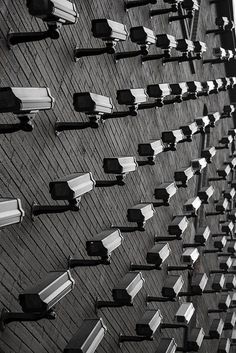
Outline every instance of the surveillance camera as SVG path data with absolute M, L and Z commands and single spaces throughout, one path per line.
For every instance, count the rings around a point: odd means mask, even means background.
M 231 290 L 236 288 L 236 276 L 233 274 L 229 274 L 225 276 L 226 278 L 225 283 L 226 289 Z
M 191 331 L 189 336 L 187 340 L 187 348 L 189 351 L 198 352 L 201 347 L 205 334 L 203 328 L 193 328 Z
M 97 38 L 101 39 L 104 41 L 124 41 L 126 40 L 128 36 L 128 32 L 126 26 L 120 23 L 107 19 L 94 19 L 96 20 L 92 20 L 92 32 L 94 37 Z
M 176 50 L 182 52 L 189 52 L 194 51 L 194 44 L 191 40 L 185 39 L 181 39 L 177 40 L 177 45 Z
M 163 84 L 158 84 L 148 85 L 147 88 L 147 93 L 149 97 L 158 98 L 164 98 L 171 95 L 172 93 L 171 88 L 169 83 L 161 83 Z
M 236 251 L 236 241 L 230 241 L 228 244 L 227 251 L 230 253 L 234 254 Z
M 168 203 L 171 198 L 172 197 L 176 194 L 177 190 L 177 186 L 176 186 L 175 182 L 169 182 L 161 184 L 158 188 L 156 188 L 154 192 L 155 198 L 155 199 L 162 200 L 164 201 L 162 202 L 166 202 Z
M 221 169 L 217 169 L 217 174 L 221 177 L 225 179 L 229 174 L 231 171 L 230 165 L 229 164 L 227 165 L 223 168 Z
M 97 319 L 87 319 L 83 320 L 82 324 L 79 329 L 68 343 L 63 352 L 66 353 L 80 352 L 87 353 L 94 353 L 97 348 L 107 332 L 107 328 L 104 324 L 103 320 L 101 318 Z
M 214 247 L 220 250 L 222 250 L 225 246 L 227 242 L 227 240 L 226 236 L 224 236 L 214 241 Z
M 202 91 L 202 86 L 201 82 L 197 81 L 190 81 L 186 82 L 186 83 L 188 87 L 188 92 L 194 94 L 196 94 L 198 96 Z
M 221 229 L 223 233 L 227 233 L 228 234 L 232 232 L 233 232 L 234 228 L 234 224 L 231 220 L 230 222 L 226 222 L 222 224 Z
M 177 348 L 177 345 L 174 338 L 168 338 L 162 337 L 157 348 L 157 352 L 160 353 L 175 353 Z
M 171 235 L 176 235 L 178 239 L 179 238 L 181 237 L 183 233 L 186 229 L 189 223 L 189 222 L 186 216 L 175 216 L 172 222 L 171 223 L 168 227 L 168 233 Z
M 31 114 L 36 113 L 41 110 L 48 110 L 53 108 L 55 100 L 51 95 L 49 88 L 45 87 L 43 88 L 7 87 L 5 88 L 0 88 L 0 113 L 6 113 L 11 112 L 17 115 L 26 114 Z
M 178 186 L 188 187 L 187 186 L 187 184 L 189 180 L 193 177 L 194 173 L 193 168 L 191 167 L 187 167 L 179 169 L 178 170 L 174 172 L 174 179 Z
M 231 301 L 232 305 L 236 305 L 236 293 L 233 293 L 231 299 Z
M 226 258 L 221 259 L 221 261 L 219 263 L 219 268 L 223 270 L 227 270 L 226 271 L 231 267 L 232 263 L 232 258 L 230 257 Z
M 211 197 L 214 193 L 215 191 L 214 187 L 212 185 L 205 187 L 201 188 L 198 192 L 198 196 L 202 202 L 204 204 L 208 204 L 208 202 Z
M 197 174 L 201 174 L 202 170 L 207 166 L 207 162 L 205 158 L 199 158 L 191 160 L 191 165 L 196 175 Z
M 138 292 L 139 292 L 143 285 L 145 281 L 143 277 L 141 272 L 128 272 L 118 284 L 113 288 L 112 293 L 113 298 L 116 303 L 119 303 L 125 305 L 131 305 L 133 302 L 134 298 Z
M 188 93 L 188 87 L 186 83 L 187 82 L 178 82 L 180 83 L 170 84 L 171 92 L 172 95 L 182 96 L 187 93 Z
M 226 50 L 223 48 L 219 47 L 215 47 L 214 49 L 213 47 L 213 55 L 217 58 L 221 59 L 222 57 L 226 57 Z
M 95 186 L 95 181 L 92 176 L 90 172 L 86 173 L 77 173 L 68 175 L 55 181 L 49 183 L 49 191 L 53 200 L 73 200 L 77 199 L 86 193 L 92 190 Z
M 209 238 L 209 237 L 211 233 L 210 228 L 207 226 L 203 227 L 199 227 L 196 233 L 195 234 L 194 239 L 195 243 L 204 244 L 206 243 Z
M 183 253 L 181 256 L 181 261 L 184 263 L 190 264 L 190 265 L 194 264 L 199 257 L 200 256 L 199 252 L 197 248 L 187 248 Z
M 136 334 L 141 336 L 148 337 L 152 337 L 161 323 L 163 318 L 161 314 L 160 310 L 147 310 L 139 321 L 137 322 L 136 327 Z
M 219 309 L 226 310 L 230 307 L 231 301 L 231 296 L 228 294 L 223 294 L 222 296 L 221 294 L 220 302 L 219 300 L 218 307 Z
M 118 90 L 117 93 L 117 100 L 119 104 L 124 105 L 130 106 L 137 105 L 141 103 L 143 103 L 147 101 L 147 95 L 145 90 L 143 89 L 128 89 L 124 90 Z
M 195 311 L 195 309 L 192 303 L 183 303 L 179 308 L 176 314 L 175 313 L 175 317 L 177 321 L 177 322 L 184 323 L 188 324 L 190 321 Z
M 221 338 L 219 342 L 218 349 L 217 353 L 229 353 L 230 351 L 231 346 L 231 342 L 229 338 Z
M 90 256 L 109 257 L 112 252 L 118 247 L 120 246 L 123 240 L 123 238 L 119 229 L 109 229 L 101 232 L 97 235 L 91 240 L 86 241 L 86 250 L 88 255 Z
M 209 95 L 210 94 L 215 93 L 215 86 L 213 81 L 205 81 L 207 82 L 208 90 Z
M 201 155 L 201 157 L 206 159 L 207 161 L 207 163 L 211 163 L 212 159 L 215 155 L 216 154 L 216 150 L 214 146 L 207 148 L 202 150 Z
M 159 34 L 157 35 L 156 36 L 156 46 L 162 49 L 175 48 L 177 47 L 177 42 L 174 36 L 167 34 Z
M 75 111 L 79 112 L 83 112 L 88 115 L 92 115 L 93 114 L 97 115 L 109 114 L 112 112 L 113 106 L 111 99 L 111 98 L 104 96 L 88 92 L 85 92 L 81 93 L 74 93 L 73 98 L 73 104 Z
M 201 41 L 195 41 L 193 42 L 194 44 L 194 51 L 195 53 L 199 53 L 201 54 L 207 51 L 207 48 L 206 43 L 205 43 Z
M 212 322 L 212 323 L 209 330 L 209 336 L 213 339 L 219 339 L 222 333 L 224 325 L 224 323 L 222 319 L 214 319 Z
M 176 298 L 181 290 L 183 286 L 184 282 L 183 277 L 180 275 L 168 275 L 166 278 L 166 279 L 162 288 L 162 296 L 165 297 L 172 298 Z
M 225 198 L 220 198 L 217 204 L 216 203 L 216 207 L 215 207 L 217 212 L 224 213 L 227 209 L 229 206 L 229 201 Z
M 163 152 L 164 148 L 164 144 L 163 146 L 162 140 L 157 140 L 155 141 L 151 141 L 146 143 L 142 143 L 138 144 L 138 152 L 140 156 L 152 156 L 154 157 L 160 153 Z
M 155 210 L 152 204 L 150 203 L 140 203 L 142 204 L 138 204 L 128 209 L 127 214 L 127 218 L 129 222 L 145 223 L 148 219 L 152 218 L 155 212 Z
M 188 200 L 187 201 L 183 206 L 184 213 L 185 212 L 189 212 L 195 215 L 196 215 L 197 210 L 199 209 L 201 205 L 201 201 L 199 197 L 198 196 L 193 198 L 192 198 Z
M 104 158 L 103 163 L 103 168 L 105 173 L 112 174 L 126 174 L 130 172 L 132 172 L 136 170 L 137 166 L 136 158 L 134 157 L 113 157 L 111 158 Z
M 236 312 L 229 312 L 228 314 L 227 312 L 224 323 L 224 327 L 223 330 L 232 330 L 234 328 L 236 321 Z
M 208 277 L 207 277 L 206 273 L 195 273 L 197 274 L 193 274 L 190 286 L 191 291 L 193 294 L 197 294 L 201 295 L 203 292 L 206 286 L 208 281 Z
M 142 26 L 137 26 L 139 27 L 132 27 L 130 30 L 130 37 L 131 41 L 139 45 L 151 44 L 155 44 L 156 42 L 156 36 L 155 36 L 153 31 L 147 28 Z
M 169 256 L 171 252 L 171 249 L 168 243 L 158 243 L 152 247 L 147 253 L 146 260 L 148 264 L 154 264 L 158 267 L 160 267 L 163 263 Z
M 226 188 L 223 192 L 224 197 L 228 199 L 229 201 L 234 199 L 236 192 L 235 188 L 227 187 L 229 188 Z
M 233 268 L 231 269 L 235 271 L 236 269 L 236 259 L 234 259 L 231 267 Z M 236 298 L 235 297 L 235 299 L 236 299 Z M 236 303 L 235 302 L 235 304 L 236 304 Z
M 223 114 L 224 116 L 222 117 L 230 117 L 235 110 L 235 106 L 233 105 L 224 105 L 223 110 Z
M 212 113 L 208 114 L 208 116 L 210 120 L 210 125 L 211 127 L 215 127 L 217 121 L 219 121 L 221 116 L 219 112 L 214 112 L 216 113 Z
M 6 226 L 22 222 L 25 213 L 22 207 L 20 199 L 16 199 L 0 198 L 0 229 Z
M 184 139 L 184 136 L 182 131 L 180 130 L 182 129 L 178 129 L 174 130 L 166 131 L 162 132 L 162 136 L 161 138 L 163 142 L 163 143 L 170 144 L 176 144 Z
M 198 132 L 198 127 L 196 123 L 197 122 L 193 122 L 193 123 L 187 125 L 181 126 L 180 127 L 180 128 L 182 131 L 187 140 L 188 141 L 192 141 L 192 136 Z
M 214 279 L 213 277 L 212 289 L 216 291 L 221 291 L 223 289 L 225 282 L 225 276 L 222 274 L 215 274 Z
M 40 18 L 46 22 L 58 22 L 65 25 L 73 24 L 77 22 L 79 15 L 76 9 L 75 4 L 69 1 L 65 0 L 57 0 L 43 1 L 40 5 L 37 0 L 27 0 L 27 6 L 31 15 Z
M 208 116 L 202 116 L 204 117 L 199 117 L 194 119 L 194 120 L 198 126 L 199 130 L 205 132 L 205 128 L 209 125 L 210 125 L 210 120 Z
M 26 313 L 41 313 L 49 311 L 52 307 L 73 289 L 75 282 L 71 275 L 70 270 L 66 271 L 57 271 L 49 272 L 46 277 L 40 282 L 34 286 L 27 289 L 21 294 L 19 296 L 19 301 L 23 311 Z

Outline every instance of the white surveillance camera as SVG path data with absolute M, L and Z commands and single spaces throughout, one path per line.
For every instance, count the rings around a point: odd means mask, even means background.
M 79 198 L 86 193 L 92 190 L 95 186 L 95 182 L 90 172 L 86 173 L 77 173 L 68 175 L 57 180 L 49 183 L 49 189 L 51 196 L 53 200 L 74 200 Z
M 54 271 L 47 274 L 46 278 L 42 279 L 39 283 L 34 286 L 27 289 L 21 294 L 19 296 L 19 301 L 23 311 L 26 313 L 43 313 L 48 311 L 58 302 L 74 288 L 75 282 L 71 275 L 70 270 L 66 271 Z
M 20 199 L 16 199 L 0 198 L 0 229 L 6 226 L 22 222 L 25 213 L 22 207 Z
M 85 353 L 94 353 L 97 348 L 107 332 L 107 328 L 101 318 L 96 319 L 87 319 L 83 320 L 82 324 L 79 329 L 68 343 L 63 352 L 66 353 L 82 352 Z

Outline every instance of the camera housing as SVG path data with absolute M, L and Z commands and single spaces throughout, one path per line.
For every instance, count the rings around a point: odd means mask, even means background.
M 191 292 L 194 294 L 198 295 L 202 295 L 203 292 L 206 286 L 208 281 L 208 277 L 207 277 L 206 273 L 194 273 L 192 277 L 190 287 Z
M 139 291 L 140 291 L 145 281 L 143 277 L 141 272 L 128 272 L 118 284 L 113 288 L 112 292 L 112 296 L 114 300 L 116 303 L 120 303 L 122 305 L 132 305 L 134 298 Z
M 0 210 L 1 208 L 0 215 L 0 229 L 7 226 L 18 223 L 21 223 L 25 214 L 21 204 L 21 200 L 19 199 L 0 198 Z
M 68 175 L 57 180 L 49 183 L 49 191 L 53 200 L 74 200 L 79 198 L 86 193 L 92 190 L 95 186 L 95 180 L 94 180 L 91 172 L 86 173 L 77 173 Z
M 202 150 L 201 155 L 201 157 L 206 159 L 207 163 L 211 163 L 212 162 L 212 158 L 215 156 L 216 152 L 216 150 L 214 146 L 213 146 Z
M 156 37 L 153 31 L 147 28 L 142 26 L 137 26 L 139 27 L 132 27 L 130 30 L 130 37 L 131 41 L 139 45 L 146 45 L 155 44 L 156 42 Z
M 180 275 L 168 275 L 165 280 L 164 284 L 162 288 L 162 292 L 161 292 L 163 297 L 172 298 L 176 298 L 183 287 L 184 281 L 183 277 Z
M 164 146 L 162 140 L 154 140 L 146 143 L 142 143 L 138 144 L 138 152 L 140 156 L 146 156 L 155 158 L 158 154 L 164 151 Z
M 23 293 L 19 295 L 19 302 L 21 306 L 24 313 L 43 313 L 49 311 L 51 308 L 74 288 L 75 282 L 71 275 L 70 271 L 69 270 L 65 271 L 53 271 L 48 273 L 44 279 L 34 286 L 27 288 Z
M 156 353 L 175 353 L 177 348 L 177 345 L 174 338 L 170 338 L 162 337 L 160 340 L 159 344 L 158 344 Z
M 179 308 L 176 314 L 175 313 L 175 317 L 177 321 L 177 322 L 182 323 L 188 324 L 190 321 L 195 311 L 195 309 L 193 305 L 193 303 L 183 303 Z
M 211 324 L 209 331 L 209 335 L 211 339 L 219 339 L 223 331 L 224 323 L 225 322 L 221 319 L 214 319 Z
M 40 88 L 30 87 L 24 88 L 26 87 L 5 87 L 0 89 L 0 113 L 7 113 L 11 112 L 16 115 L 20 116 L 26 114 L 34 114 L 41 110 L 48 110 L 53 108 L 55 100 L 52 96 L 49 88 L 45 87 Z
M 61 1 L 62 0 L 43 0 L 40 5 L 37 0 L 27 0 L 27 6 L 30 14 L 35 17 L 39 18 L 48 23 L 53 22 L 58 22 L 65 25 L 75 24 L 77 22 L 79 15 L 76 9 L 75 4 L 69 1 L 65 0 Z
M 192 265 L 196 262 L 200 255 L 198 249 L 196 248 L 188 248 L 182 253 L 181 257 L 181 261 L 186 264 Z
M 166 259 L 168 258 L 171 253 L 171 249 L 168 243 L 157 243 L 148 251 L 146 256 L 146 260 L 148 264 L 155 264 L 157 268 L 158 267 L 162 267 L 161 266 Z
M 201 201 L 199 197 L 198 196 L 193 198 L 192 198 L 186 201 L 186 202 L 183 206 L 183 211 L 186 212 L 191 214 L 189 215 L 197 215 L 197 211 L 200 207 L 202 202 Z
M 112 112 L 113 106 L 111 98 L 97 94 L 89 92 L 82 92 L 80 93 L 74 93 L 73 98 L 73 105 L 76 112 L 82 112 L 86 114 L 87 115 L 99 115 L 108 114 Z
M 178 190 L 176 185 L 175 182 L 168 182 L 162 184 L 157 188 L 154 191 L 154 193 L 155 199 L 160 200 L 161 200 L 165 203 L 168 204 L 171 198 L 176 194 L 177 190 Z
M 114 41 L 116 42 L 121 41 L 125 41 L 128 37 L 128 32 L 126 26 L 121 23 L 113 21 L 109 19 L 96 19 L 92 20 L 92 33 L 94 37 L 102 40 L 106 42 Z
M 126 174 L 132 172 L 136 170 L 138 165 L 137 166 L 136 158 L 134 157 L 112 157 L 110 158 L 104 158 L 103 163 L 103 168 L 105 173 L 110 174 Z
M 219 300 L 218 307 L 219 309 L 226 310 L 230 307 L 231 301 L 231 296 L 228 294 L 223 294 L 222 296 L 221 294 L 220 302 Z
M 224 323 L 224 327 L 223 330 L 232 330 L 234 327 L 236 323 L 236 312 L 229 312 L 228 314 L 227 312 Z
M 215 191 L 214 187 L 211 185 L 209 186 L 208 186 L 201 188 L 198 192 L 198 197 L 199 197 L 203 204 L 207 204 L 209 203 L 209 199 L 211 198 Z
M 127 218 L 129 222 L 144 223 L 149 219 L 152 218 L 155 212 L 155 210 L 152 203 L 140 203 L 142 204 L 138 204 L 128 209 L 127 214 Z
M 140 336 L 149 337 L 153 337 L 154 334 L 161 323 L 163 318 L 161 314 L 160 310 L 147 310 L 139 321 L 137 322 L 136 327 L 136 334 Z
M 191 331 L 187 341 L 187 348 L 189 351 L 198 352 L 201 347 L 205 334 L 203 328 L 193 328 Z
M 213 280 L 212 285 L 212 289 L 216 291 L 221 291 L 223 289 L 226 279 L 224 275 L 222 274 L 215 274 Z
M 169 224 L 168 229 L 168 233 L 171 235 L 176 235 L 177 238 L 181 238 L 189 223 L 189 222 L 186 216 L 177 216 L 179 215 L 175 216 L 171 223 Z
M 108 229 L 103 231 L 98 234 L 91 240 L 87 240 L 86 243 L 86 250 L 88 255 L 91 256 L 98 256 L 104 258 L 108 258 L 114 250 L 122 244 L 124 238 L 123 237 L 119 229 Z
M 188 183 L 188 182 L 194 175 L 194 171 L 192 167 L 190 166 L 191 167 L 186 167 L 179 169 L 174 172 L 174 179 L 176 183 L 177 187 L 187 187 Z
M 139 88 L 141 89 L 128 89 L 118 90 L 117 93 L 117 100 L 119 104 L 129 106 L 139 106 L 137 105 L 146 102 L 148 97 L 147 96 L 145 89 Z
M 233 274 L 227 274 L 225 277 L 225 285 L 226 289 L 231 290 L 235 289 L 236 287 L 236 276 Z
M 96 319 L 84 319 L 79 329 L 68 343 L 63 352 L 66 353 L 82 352 L 85 353 L 94 353 L 97 348 L 107 332 L 107 328 L 101 318 Z
M 194 239 L 195 243 L 202 244 L 202 245 L 206 243 L 208 240 L 210 236 L 211 232 L 209 227 L 207 226 L 203 226 L 198 228 L 196 233 L 195 234 Z
M 217 353 L 229 353 L 230 351 L 231 346 L 231 342 L 229 338 L 221 338 L 219 342 L 218 349 Z
M 205 158 L 199 158 L 191 160 L 191 165 L 193 169 L 195 174 L 197 175 L 201 174 L 202 170 L 207 166 L 207 162 Z

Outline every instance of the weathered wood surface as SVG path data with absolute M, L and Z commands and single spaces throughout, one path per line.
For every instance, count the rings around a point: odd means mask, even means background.
M 103 173 L 102 162 L 104 157 L 114 156 L 137 155 L 138 143 L 153 138 L 160 138 L 162 130 L 173 129 L 202 115 L 204 102 L 210 111 L 222 110 L 224 104 L 229 103 L 228 92 L 159 109 L 139 112 L 138 117 L 109 121 L 97 130 L 77 131 L 62 133 L 59 137 L 55 136 L 53 127 L 57 119 L 64 121 L 86 121 L 85 117 L 73 111 L 72 96 L 74 92 L 90 91 L 111 96 L 117 109 L 123 109 L 116 104 L 116 90 L 123 88 L 139 88 L 154 83 L 212 79 L 225 76 L 223 65 L 203 66 L 200 61 L 196 63 L 196 75 L 191 75 L 188 62 L 178 66 L 177 62 L 162 67 L 161 62 L 140 63 L 140 58 L 127 59 L 115 64 L 112 56 L 84 58 L 76 64 L 72 61 L 74 45 L 93 47 L 103 45 L 91 37 L 91 18 L 109 18 L 126 24 L 128 28 L 142 24 L 158 33 L 170 33 L 181 39 L 180 23 L 168 24 L 167 16 L 159 16 L 150 21 L 148 15 L 148 6 L 124 13 L 122 0 L 110 0 L 96 1 L 88 0 L 76 1 L 80 12 L 78 24 L 61 29 L 61 39 L 53 42 L 49 40 L 17 46 L 10 51 L 6 47 L 5 39 L 9 28 L 18 31 L 32 31 L 46 28 L 43 23 L 29 16 L 24 1 L 0 0 L 0 86 L 49 86 L 56 100 L 54 111 L 38 114 L 35 120 L 35 130 L 31 133 L 18 132 L 12 135 L 0 136 L 0 192 L 3 197 L 20 197 L 27 215 L 21 226 L 12 226 L 1 231 L 0 244 L 0 304 L 12 310 L 21 310 L 17 300 L 20 292 L 50 271 L 66 267 L 68 256 L 76 254 L 86 258 L 85 241 L 112 224 L 123 224 L 126 220 L 126 210 L 140 201 L 152 201 L 155 186 L 163 182 L 173 180 L 174 171 L 178 168 L 189 165 L 191 159 L 199 157 L 199 135 L 195 136 L 191 144 L 178 145 L 177 151 L 159 155 L 154 167 L 144 167 L 126 177 L 126 186 L 107 189 L 98 189 L 83 197 L 81 212 L 38 217 L 33 223 L 30 217 L 30 208 L 33 201 L 43 204 L 52 202 L 48 190 L 49 181 L 66 174 L 78 171 L 91 171 L 96 179 L 111 178 Z M 152 247 L 154 234 L 167 235 L 167 226 L 170 222 L 173 214 L 182 212 L 182 205 L 189 198 L 195 195 L 197 176 L 191 180 L 188 189 L 180 189 L 171 202 L 171 207 L 157 209 L 155 217 L 147 223 L 146 233 L 126 234 L 123 246 L 112 254 L 112 263 L 110 267 L 85 268 L 72 271 L 77 284 L 74 290 L 56 306 L 57 319 L 50 322 L 46 320 L 36 323 L 10 324 L 4 333 L 0 333 L 0 350 L 5 353 L 43 353 L 61 352 L 84 318 L 95 316 L 93 308 L 96 295 L 105 300 L 111 298 L 111 289 L 128 270 L 130 261 L 137 263 L 144 262 L 147 250 Z M 145 294 L 159 295 L 166 275 L 165 271 L 144 272 L 145 286 L 135 299 L 134 308 L 104 309 L 99 313 L 110 330 L 96 352 L 118 352 L 117 340 L 119 332 L 133 333 L 137 321 L 145 310 Z M 205 37 L 205 29 L 214 23 L 216 8 L 203 1 L 201 7 L 198 39 L 206 41 L 210 49 L 219 45 L 218 36 Z M 216 296 L 207 296 L 198 300 L 197 313 L 197 323 L 206 329 L 209 325 L 206 309 L 216 303 Z M 122 346 L 122 352 L 154 352 L 161 333 L 157 333 L 153 342 L 127 343 Z M 163 304 L 149 306 L 161 308 L 165 321 L 171 321 L 178 307 L 177 303 Z M 212 131 L 211 140 L 214 145 L 225 132 L 232 122 L 223 120 Z M 171 242 L 172 254 L 168 264 L 178 264 L 182 250 L 181 242 Z M 225 151 L 220 151 L 210 169 L 211 176 L 225 159 Z M 204 259 L 204 266 L 212 268 L 216 265 L 216 255 L 211 255 Z M 204 344 L 200 352 L 216 352 L 217 342 Z M 121 50 L 136 49 L 135 45 L 128 41 L 116 47 Z M 181 345 L 181 334 L 168 329 L 164 335 L 173 335 Z M 1 114 L 1 122 L 8 122 L 17 120 L 10 115 Z M 183 238 L 190 239 L 190 227 Z

